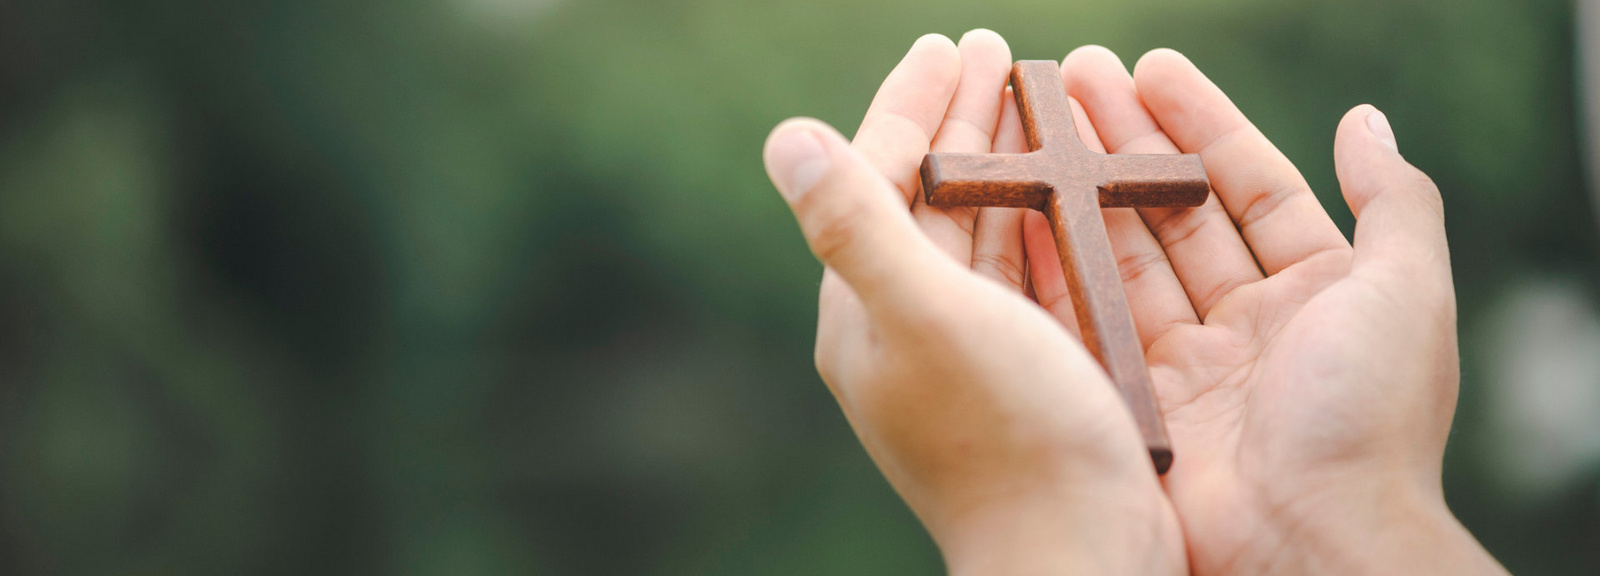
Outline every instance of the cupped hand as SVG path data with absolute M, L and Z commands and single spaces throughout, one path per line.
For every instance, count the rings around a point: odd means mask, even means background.
M 939 35 L 921 38 L 885 81 L 851 143 L 819 121 L 791 120 L 774 129 L 764 152 L 769 175 L 793 210 L 811 250 L 823 263 L 816 364 L 869 454 L 931 532 L 953 574 L 1060 573 L 1129 574 L 1182 574 L 1187 570 L 1178 522 L 1160 487 L 1132 419 L 1110 382 L 1072 334 L 1025 294 L 1021 210 L 934 209 L 920 202 L 917 171 L 927 152 L 1019 152 L 1024 146 L 1014 107 L 1004 90 L 1012 59 L 1004 42 L 992 32 L 974 31 L 957 46 Z
M 1106 209 L 1107 225 L 1177 458 L 1164 484 L 1180 517 L 1195 575 L 1355 573 L 1460 574 L 1501 570 L 1449 514 L 1442 497 L 1440 464 L 1456 401 L 1459 377 L 1454 298 L 1440 192 L 1424 174 L 1404 161 L 1385 116 L 1370 106 L 1356 107 L 1339 124 L 1334 157 L 1342 192 L 1357 220 L 1353 247 L 1342 235 L 1297 170 L 1219 89 L 1178 53 L 1160 49 L 1143 57 L 1132 74 L 1106 49 L 1087 46 L 1063 61 L 1063 80 L 1111 153 L 1199 153 L 1216 192 L 1203 207 L 1177 209 Z M 1072 329 L 1070 301 L 1043 217 L 1028 215 L 1025 240 L 1038 301 Z

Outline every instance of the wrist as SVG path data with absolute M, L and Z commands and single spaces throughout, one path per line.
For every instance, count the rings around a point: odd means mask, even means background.
M 1147 491 L 1116 487 L 1091 492 L 1080 490 L 1075 494 L 1037 497 L 1004 506 L 995 506 L 966 516 L 961 523 L 936 535 L 951 576 L 983 576 L 1068 574 L 1147 575 L 1178 575 L 1187 573 L 1182 535 L 1173 511 L 1157 487 Z
M 1278 527 L 1283 543 L 1276 557 L 1265 563 L 1260 573 L 1342 574 L 1488 575 L 1508 574 L 1482 547 L 1449 510 L 1439 488 L 1392 483 L 1386 486 L 1373 482 L 1363 490 L 1346 492 L 1341 496 L 1317 499 Z

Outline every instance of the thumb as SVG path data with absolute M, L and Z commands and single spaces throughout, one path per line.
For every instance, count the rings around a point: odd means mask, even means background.
M 769 177 L 794 212 L 810 248 L 823 263 L 837 271 L 869 308 L 913 302 L 932 285 L 931 272 L 941 264 L 937 253 L 915 225 L 901 193 L 850 146 L 844 137 L 827 125 L 812 119 L 791 119 L 776 127 L 766 141 L 764 160 Z
M 1354 246 L 1353 274 L 1364 270 L 1389 273 L 1421 283 L 1413 288 L 1451 291 L 1449 254 L 1445 235 L 1443 202 L 1439 189 L 1427 175 L 1407 162 L 1399 153 L 1395 137 L 1386 116 L 1371 105 L 1361 105 L 1347 113 L 1339 127 L 1335 144 L 1336 171 L 1346 200 L 1357 219 Z

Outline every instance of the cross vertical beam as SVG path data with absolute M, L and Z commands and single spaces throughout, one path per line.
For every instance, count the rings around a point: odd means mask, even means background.
M 1115 382 L 1140 429 L 1157 472 L 1164 474 L 1172 464 L 1173 454 L 1126 298 L 1100 207 L 1199 206 L 1211 193 L 1202 162 L 1197 155 L 1102 155 L 1089 150 L 1079 138 L 1055 61 L 1022 61 L 1015 64 L 1010 78 L 1030 150 L 1027 154 L 928 154 L 920 170 L 926 201 L 930 206 L 992 206 L 1025 207 L 1043 211 L 1050 223 L 1085 345 Z

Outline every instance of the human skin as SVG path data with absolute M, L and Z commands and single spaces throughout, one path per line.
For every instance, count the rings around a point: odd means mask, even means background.
M 774 129 L 764 153 L 768 171 L 825 268 L 819 306 L 817 366 L 869 454 L 931 532 L 952 574 L 1050 574 L 1465 573 L 1500 570 L 1444 508 L 1438 470 L 1457 386 L 1453 299 L 1438 190 L 1399 156 L 1386 122 L 1369 107 L 1357 108 L 1342 122 L 1336 144 L 1339 177 L 1358 222 L 1355 247 L 1345 241 L 1295 170 L 1189 62 L 1170 50 L 1147 54 L 1133 77 L 1105 49 L 1085 48 L 1068 57 L 1062 69 L 1086 145 L 1122 153 L 1201 152 L 1217 194 L 1199 209 L 1105 210 L 1107 225 L 1178 456 L 1164 489 L 1114 388 L 1077 339 L 1069 297 L 1042 216 L 1013 209 L 935 209 L 920 202 L 917 169 L 926 152 L 1020 152 L 1024 146 L 1015 108 L 1004 88 L 1012 56 L 993 32 L 973 31 L 957 46 L 939 36 L 923 37 L 886 79 L 851 143 L 816 120 L 791 120 Z M 1035 294 L 1024 293 L 1024 269 Z
M 1071 333 L 1022 292 L 1022 211 L 1014 210 L 935 209 L 918 202 L 917 169 L 927 152 L 989 152 L 1002 114 L 1017 115 L 1002 92 L 1012 59 L 1004 42 L 990 31 L 965 35 L 959 48 L 941 35 L 921 38 L 885 81 L 851 143 L 819 121 L 794 119 L 773 130 L 764 153 L 770 176 L 793 210 L 812 251 L 826 264 L 821 288 L 816 364 L 870 456 L 936 539 L 951 574 L 1184 574 L 1184 550 L 1177 519 L 1154 474 L 1133 421 L 1106 377 Z M 1021 151 L 1020 132 L 1000 133 L 998 151 Z
M 1369 105 L 1347 113 L 1335 137 L 1335 165 L 1344 198 L 1357 219 L 1353 245 L 1341 234 L 1298 171 L 1188 59 L 1170 50 L 1156 50 L 1142 57 L 1132 74 L 1104 47 L 1084 47 L 1067 56 L 1061 69 L 1069 94 L 1083 105 L 1105 148 L 1114 153 L 1199 153 L 1216 193 L 1199 208 L 1107 211 L 1112 242 L 1177 458 L 1163 482 L 1184 526 L 1193 574 L 1504 574 L 1445 506 L 1441 482 L 1442 457 L 1456 403 L 1459 381 L 1455 302 L 1440 191 L 1426 175 L 1403 160 L 1386 117 Z M 1029 258 L 1039 302 L 1071 327 L 1070 297 L 1053 258 Z M 1024 233 L 1031 254 L 1054 249 L 1042 216 L 1030 215 Z

